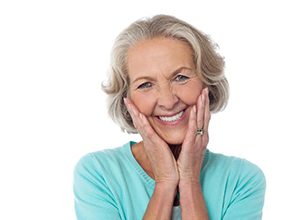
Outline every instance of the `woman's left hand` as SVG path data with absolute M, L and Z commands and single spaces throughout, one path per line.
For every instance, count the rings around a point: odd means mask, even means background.
M 209 106 L 208 89 L 206 88 L 202 90 L 202 91 L 199 97 L 198 96 L 197 104 L 193 106 L 190 112 L 189 123 L 187 132 L 185 138 L 183 142 L 181 151 L 177 162 L 180 179 L 180 182 L 189 183 L 199 183 L 200 178 L 200 173 L 204 156 L 208 142 L 209 138 L 208 133 L 208 126 L 211 116 Z M 204 133 L 202 135 L 197 133 L 197 129 L 203 129 Z

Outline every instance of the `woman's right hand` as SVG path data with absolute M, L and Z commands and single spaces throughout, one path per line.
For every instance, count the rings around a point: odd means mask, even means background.
M 136 107 L 129 98 L 124 98 L 124 101 L 133 121 L 135 127 L 143 138 L 143 145 L 152 169 L 153 174 L 155 179 L 155 182 L 161 184 L 165 183 L 170 184 L 174 184 L 174 186 L 177 186 L 179 181 L 179 173 L 177 167 L 177 163 L 169 147 L 166 142 L 161 139 L 153 129 L 149 123 L 149 122 L 145 115 L 138 111 Z

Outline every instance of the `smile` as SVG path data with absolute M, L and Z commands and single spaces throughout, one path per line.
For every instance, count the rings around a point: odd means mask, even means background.
M 172 122 L 176 121 L 180 119 L 184 113 L 184 111 L 182 111 L 176 114 L 177 115 L 169 116 L 159 116 L 158 118 L 163 121 L 166 122 Z

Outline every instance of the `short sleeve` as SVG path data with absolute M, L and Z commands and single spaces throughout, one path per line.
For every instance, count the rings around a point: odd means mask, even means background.
M 253 164 L 245 160 L 242 160 L 239 174 L 238 175 L 238 180 L 236 183 L 232 197 L 228 206 L 226 210 L 223 215 L 223 220 L 258 220 L 262 219 L 262 211 L 264 203 L 265 190 L 266 186 L 265 177 L 263 173 L 260 168 Z
M 114 201 L 113 195 L 106 183 L 104 178 L 92 154 L 88 154 L 82 158 L 77 164 L 74 170 L 74 182 L 73 187 L 75 198 L 75 207 L 76 215 L 78 220 L 91 220 L 112 219 L 116 220 L 120 219 L 117 207 Z

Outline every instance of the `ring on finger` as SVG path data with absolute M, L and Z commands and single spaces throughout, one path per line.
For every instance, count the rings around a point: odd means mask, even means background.
M 196 133 L 196 135 L 198 135 L 202 136 L 204 133 L 204 129 L 202 128 L 197 128 Z

